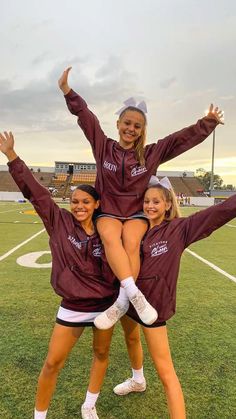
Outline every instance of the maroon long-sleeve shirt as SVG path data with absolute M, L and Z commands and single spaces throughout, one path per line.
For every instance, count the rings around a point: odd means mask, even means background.
M 154 326 L 163 321 L 167 320 L 174 315 L 176 308 L 176 289 L 181 256 L 185 248 L 197 241 L 207 237 L 214 231 L 236 216 L 236 193 L 224 202 L 200 211 L 186 218 L 177 218 L 171 221 L 163 221 L 160 225 L 152 227 L 145 235 L 142 248 L 143 258 L 139 275 L 136 283 L 138 287 L 144 294 L 147 299 L 158 311 L 159 317 Z M 138 322 L 141 322 L 131 305 L 127 314 Z
M 215 128 L 218 123 L 215 119 L 205 117 L 201 119 L 195 124 L 181 130 L 145 147 L 145 166 L 140 166 L 136 158 L 134 149 L 125 149 L 120 146 L 118 142 L 111 139 L 106 136 L 101 128 L 97 117 L 89 110 L 85 101 L 78 94 L 71 90 L 65 97 L 69 111 L 78 117 L 78 123 L 92 147 L 93 152 L 97 165 L 97 171 L 96 188 L 101 196 L 101 209 L 103 213 L 108 213 L 117 216 L 127 217 L 142 210 L 143 197 L 151 176 L 156 174 L 156 171 L 159 165 L 181 154 L 202 142 Z
M 119 289 L 119 283 L 114 277 L 106 261 L 100 239 L 96 233 L 89 237 L 80 224 L 70 212 L 58 206 L 51 197 L 50 192 L 38 182 L 24 162 L 18 157 L 8 164 L 10 173 L 16 183 L 26 199 L 31 202 L 44 224 L 50 239 L 49 243 L 52 255 L 52 260 L 51 283 L 56 293 L 63 297 L 62 306 L 71 310 L 88 312 L 95 311 L 102 311 L 109 307 L 117 297 Z

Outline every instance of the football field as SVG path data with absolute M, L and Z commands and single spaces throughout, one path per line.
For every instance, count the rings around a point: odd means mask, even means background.
M 236 218 L 207 238 L 189 247 L 193 253 L 185 252 L 182 258 L 178 286 L 176 315 L 168 322 L 169 337 L 175 366 L 184 391 L 188 419 L 231 419 L 236 418 L 236 394 L 235 389 L 236 353 Z M 41 221 L 29 203 L 8 203 L 0 202 L 0 320 L 1 324 L 0 357 L 1 364 L 0 373 L 1 392 L 0 399 L 0 419 L 32 419 L 35 392 L 38 376 L 47 352 L 47 347 L 60 300 L 54 293 L 50 285 L 50 255 L 47 234 Z M 119 324 L 115 328 L 111 349 L 109 369 L 97 405 L 98 416 L 102 419 L 168 419 L 165 395 L 143 341 L 145 358 L 144 367 L 147 384 L 147 392 L 119 398 L 112 391 L 113 386 L 130 377 L 130 367 L 121 328 Z M 59 378 L 57 388 L 48 413 L 48 419 L 67 419 L 80 418 L 80 409 L 87 387 L 92 354 L 92 333 L 88 327 L 74 349 Z M 196 208 L 185 208 L 181 211 L 184 216 L 196 211 Z

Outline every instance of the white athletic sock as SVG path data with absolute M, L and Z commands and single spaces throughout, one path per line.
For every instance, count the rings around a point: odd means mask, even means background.
M 47 411 L 48 410 L 44 411 L 37 411 L 35 408 L 34 413 L 34 419 L 46 419 Z
M 120 287 L 119 294 L 117 298 L 117 300 L 116 300 L 119 305 L 119 306 L 123 307 L 128 306 L 129 300 L 125 289 L 121 286 Z
M 132 368 L 133 377 L 132 375 L 132 377 L 135 382 L 142 383 L 144 381 L 143 366 L 142 368 L 137 370 Z
M 121 281 L 121 285 L 125 290 L 129 299 L 133 298 L 137 293 L 138 292 L 138 288 L 135 284 L 134 278 L 131 276 Z
M 99 395 L 99 393 L 92 393 L 88 391 L 87 391 L 85 400 L 83 404 L 84 407 L 87 408 L 93 408 L 95 406 L 97 399 Z

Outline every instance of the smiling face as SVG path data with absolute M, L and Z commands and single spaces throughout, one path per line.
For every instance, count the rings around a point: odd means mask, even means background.
M 143 210 L 145 214 L 148 218 L 150 222 L 150 226 L 153 227 L 154 225 L 158 225 L 165 219 L 166 211 L 168 211 L 169 210 L 171 206 L 171 202 L 167 202 L 167 201 L 161 188 L 155 187 L 150 187 L 146 192 L 144 197 Z
M 141 136 L 144 132 L 146 123 L 143 114 L 138 111 L 128 109 L 128 110 L 123 113 L 120 118 L 117 122 L 117 126 L 119 134 L 120 139 L 119 140 L 119 144 L 124 148 L 132 148 L 134 144 Z
M 99 201 L 97 201 L 89 194 L 79 189 L 75 189 L 72 194 L 71 198 L 70 205 L 71 212 L 76 219 L 78 221 L 82 223 L 88 223 L 92 221 L 92 217 L 94 212 L 99 206 Z

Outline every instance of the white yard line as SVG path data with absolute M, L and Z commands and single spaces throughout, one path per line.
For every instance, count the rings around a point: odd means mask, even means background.
M 228 274 L 228 273 L 212 263 L 200 256 L 194 252 L 188 249 L 186 249 L 186 253 L 187 252 L 201 261 L 213 269 L 226 277 L 236 283 L 236 277 L 232 275 Z M 6 258 L 17 250 L 21 247 L 26 244 L 45 231 L 45 228 L 44 228 L 29 238 L 12 249 L 0 257 L 0 261 L 4 260 Z
M 232 275 L 228 274 L 228 273 L 212 263 L 205 259 L 200 256 L 194 252 L 188 249 L 186 249 L 186 252 L 190 253 L 190 254 L 198 259 L 213 269 L 226 277 L 236 283 L 236 277 Z
M 6 258 L 13 253 L 18 249 L 29 242 L 30 241 L 45 231 L 45 228 L 41 230 L 23 242 L 22 242 L 18 245 L 6 253 L 1 256 L 0 257 L 0 261 L 1 261 Z
M 236 225 L 226 224 L 226 226 L 236 228 Z
M 0 215 L 1 214 L 12 212 L 17 212 L 15 211 L 19 212 L 19 210 L 22 210 L 22 207 L 17 207 L 19 208 L 11 209 L 13 210 L 0 211 Z M 24 210 L 28 210 L 32 208 L 33 207 L 26 207 L 28 208 L 24 208 Z

